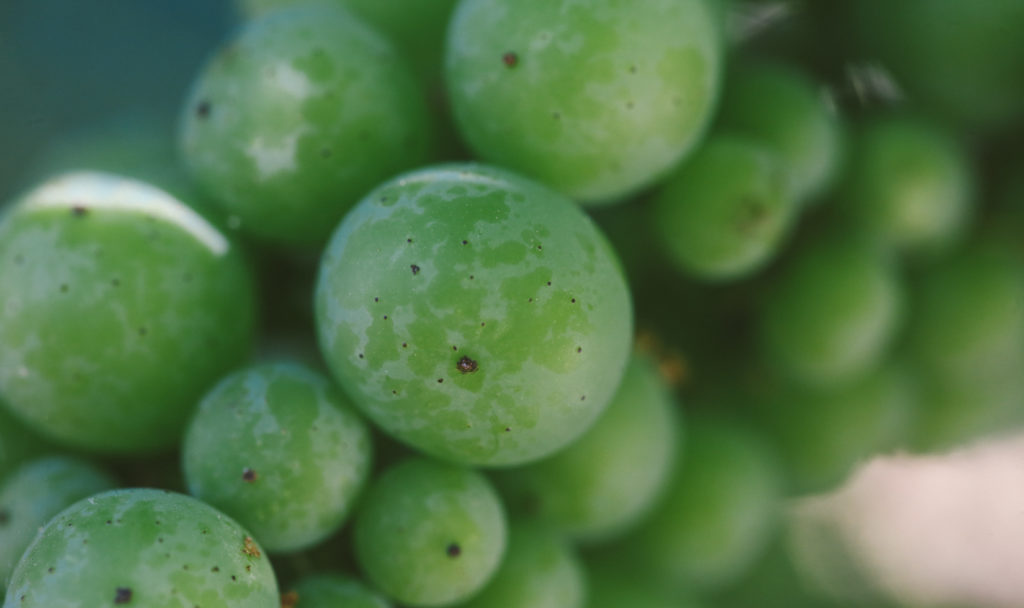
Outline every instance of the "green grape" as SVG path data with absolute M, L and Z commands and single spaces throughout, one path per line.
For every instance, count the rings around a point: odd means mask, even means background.
M 711 137 L 668 181 L 657 197 L 652 215 L 662 245 L 669 257 L 681 271 L 707 279 L 720 280 L 737 279 L 754 272 L 770 260 L 797 217 L 797 202 L 787 191 L 785 173 L 776 154 L 752 140 L 730 135 L 719 134 Z
M 517 170 L 585 203 L 614 202 L 660 179 L 695 146 L 714 110 L 723 53 L 712 9 L 702 0 L 596 0 L 583 4 L 569 0 L 524 3 L 517 0 L 464 0 L 457 6 L 449 27 L 445 75 L 456 121 L 467 144 L 484 160 Z
M 510 527 L 506 553 L 499 569 L 484 589 L 467 602 L 456 604 L 460 608 L 583 608 L 586 594 L 586 582 L 582 566 L 573 548 L 551 528 L 534 523 L 516 523 Z
M 424 169 L 397 177 L 372 192 L 345 218 L 323 256 L 315 299 L 318 333 L 325 360 L 356 406 L 391 435 L 427 453 L 447 460 L 476 465 L 514 465 L 536 460 L 559 449 L 584 432 L 611 400 L 629 357 L 632 319 L 629 295 L 616 256 L 595 226 L 571 201 L 535 183 L 499 169 L 469 164 Z
M 905 0 L 898 2 L 887 0 L 860 0 L 848 4 L 853 13 L 844 20 L 845 29 L 858 39 L 864 55 L 877 60 L 891 71 L 913 101 L 962 127 L 987 132 L 994 132 L 1024 119 L 1024 38 L 1024 4 L 1017 0 Z
M 799 202 L 812 200 L 821 195 L 837 175 L 843 151 L 840 123 L 835 112 L 827 103 L 824 95 L 809 77 L 787 65 L 746 60 L 735 67 L 727 76 L 717 123 L 719 128 L 750 137 L 771 148 L 779 155 L 785 168 L 790 194 Z
M 552 523 L 575 538 L 594 541 L 617 535 L 633 524 L 647 512 L 667 483 L 681 429 L 672 397 L 653 362 L 646 357 L 635 355 L 629 365 L 615 397 L 596 423 L 578 440 L 553 456 L 534 464 L 495 473 L 498 485 L 508 499 L 508 504 Z
M 880 452 L 905 447 L 915 420 L 917 405 L 917 395 L 914 383 L 907 369 L 890 363 L 842 385 L 823 389 L 799 388 L 784 392 L 765 406 L 761 418 L 768 433 L 775 441 L 796 493 L 809 493 L 825 491 L 833 488 L 843 481 L 857 464 Z
M 191 409 L 208 386 L 248 354 L 254 322 L 254 301 L 249 271 L 236 245 L 176 198 L 145 183 L 99 173 L 73 173 L 51 179 L 16 202 L 0 224 L 0 345 L 0 390 L 13 411 L 35 429 L 67 445 L 110 453 L 155 452 L 177 443 Z
M 865 124 L 856 134 L 842 195 L 847 214 L 881 237 L 887 243 L 908 254 L 927 254 L 947 249 L 966 231 L 972 204 L 972 174 L 965 151 L 952 137 L 928 123 L 912 117 L 890 117 Z
M 77 501 L 102 491 L 116 487 L 115 481 L 106 473 L 87 462 L 67 457 L 50 456 L 26 463 L 5 479 L 0 480 L 0 590 L 8 578 L 22 554 L 40 528 L 59 512 Z
M 354 526 L 354 544 L 357 560 L 371 582 L 398 602 L 412 606 L 442 606 L 467 599 L 486 585 L 497 570 L 506 548 L 506 519 L 500 500 L 483 475 L 468 469 L 423 459 L 411 459 L 394 466 L 380 475 L 370 487 L 357 514 Z
M 871 239 L 855 233 L 829 233 L 825 232 L 790 260 L 761 304 L 760 332 L 763 351 L 769 362 L 792 379 L 807 385 L 837 384 L 865 373 L 882 358 L 902 318 L 903 292 L 892 261 Z
M 682 583 L 705 588 L 721 587 L 742 574 L 767 545 L 781 514 L 781 476 L 774 455 L 759 437 L 734 424 L 703 421 L 691 425 L 687 443 L 677 458 L 677 468 L 667 493 L 654 512 L 630 538 L 626 553 L 647 571 L 660 579 L 677 585 Z
M 180 148 L 185 164 L 199 184 L 240 222 L 241 229 L 256 238 L 279 245 L 310 249 L 320 246 L 346 211 L 378 181 L 426 160 L 430 142 L 427 106 L 415 80 L 388 41 L 350 14 L 333 6 L 314 5 L 273 12 L 249 23 L 206 65 L 193 85 L 181 117 Z
M 3 608 L 91 608 L 114 605 L 145 606 L 201 606 L 205 608 L 280 608 L 280 599 L 271 565 L 249 533 L 231 519 L 202 502 L 186 496 L 160 490 L 130 489 L 107 492 L 79 501 L 52 519 L 29 546 L 10 579 Z
M 9 412 L 5 403 L 0 399 L 0 482 L 21 463 L 51 451 L 49 443 L 24 425 Z
M 927 269 L 913 290 L 907 333 L 911 351 L 919 365 L 928 372 L 947 378 L 985 378 L 1009 369 L 1018 369 L 1024 352 L 1024 265 L 1019 254 L 1008 248 L 1013 245 L 985 237 L 959 253 Z
M 337 574 L 319 574 L 305 577 L 292 586 L 298 602 L 294 605 L 298 608 L 391 608 L 390 602 L 384 597 L 378 593 L 369 589 L 361 583 L 351 578 Z M 283 597 L 288 597 L 287 592 Z
M 283 552 L 301 549 L 324 539 L 340 527 L 368 476 L 372 455 L 371 438 L 367 427 L 327 379 L 301 365 L 290 363 L 266 363 L 237 370 L 219 383 L 203 398 L 186 432 L 182 449 L 184 474 L 191 494 L 236 519 L 251 531 L 269 552 Z

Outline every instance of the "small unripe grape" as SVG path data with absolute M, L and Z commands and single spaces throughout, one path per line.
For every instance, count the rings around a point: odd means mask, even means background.
M 583 433 L 609 403 L 624 371 L 631 343 L 632 315 L 628 291 L 615 254 L 589 218 L 573 202 L 542 186 L 503 170 L 475 165 L 455 165 L 423 169 L 396 177 L 369 194 L 342 222 L 323 256 L 315 299 L 318 333 L 326 362 L 352 401 L 387 433 L 431 455 L 451 461 L 477 465 L 514 465 L 538 459 L 559 449 Z
M 754 272 L 770 260 L 797 217 L 797 201 L 787 188 L 785 168 L 776 154 L 752 139 L 723 134 L 712 136 L 670 179 L 657 196 L 652 214 L 662 246 L 673 263 L 683 272 L 707 279 L 720 280 L 737 279 Z
M 718 128 L 754 139 L 773 150 L 780 157 L 790 195 L 800 204 L 821 195 L 837 175 L 843 150 L 840 124 L 835 112 L 826 102 L 825 96 L 807 76 L 786 65 L 748 61 L 736 66 L 727 76 L 717 123 Z
M 271 552 L 298 550 L 324 539 L 340 527 L 368 476 L 371 459 L 371 437 L 365 424 L 351 409 L 346 400 L 326 378 L 298 364 L 268 363 L 242 369 L 222 380 L 204 397 L 186 432 L 182 449 L 185 475 L 190 493 L 238 520 Z
M 48 181 L 16 202 L 0 224 L 0 392 L 17 415 L 36 430 L 64 443 L 89 450 L 117 453 L 154 452 L 177 443 L 190 412 L 207 386 L 249 354 L 256 306 L 249 271 L 239 249 L 224 234 L 174 197 L 145 183 L 100 173 L 72 173 Z
M 675 410 L 676 406 L 655 365 L 644 356 L 634 355 L 612 402 L 594 425 L 579 439 L 565 449 L 546 459 L 524 467 L 495 472 L 499 487 L 508 498 L 510 507 L 548 521 L 574 538 L 591 541 L 602 540 L 620 533 L 633 524 L 651 508 L 668 481 L 681 429 Z
M 500 500 L 488 481 L 479 473 L 460 467 L 423 459 L 405 461 L 385 471 L 369 488 L 355 520 L 354 537 L 356 556 L 368 579 L 388 595 L 403 604 L 414 606 L 443 606 L 467 599 L 486 585 L 498 568 L 506 547 L 506 519 Z
M 77 501 L 102 491 L 114 488 L 117 484 L 108 474 L 88 462 L 67 457 L 51 456 L 26 463 L 6 478 L 0 478 L 0 590 L 10 575 L 19 559 L 36 534 L 53 516 Z
M 486 587 L 467 602 L 456 604 L 460 608 L 583 608 L 586 595 L 586 581 L 582 566 L 573 547 L 552 528 L 533 522 L 512 524 L 508 534 L 508 547 L 500 567 Z
M 327 5 L 315 4 L 273 12 L 245 24 L 239 33 L 211 60 L 197 78 L 181 116 L 180 145 L 186 167 L 212 198 L 238 219 L 242 230 L 263 241 L 309 250 L 321 245 L 343 214 L 379 181 L 426 160 L 430 142 L 427 106 L 417 82 L 388 40 L 345 10 Z
M 81 500 L 59 514 L 46 525 L 27 550 L 12 575 L 4 604 L 5 608 L 92 608 L 115 605 L 142 606 L 201 606 L 221 608 L 280 608 L 280 599 L 270 563 L 250 534 L 230 518 L 194 498 L 161 490 L 133 489 L 110 491 Z
M 907 117 L 891 117 L 876 120 L 861 127 L 854 137 L 850 164 L 841 195 L 846 213 L 902 253 L 921 255 L 948 249 L 968 228 L 973 202 L 971 169 L 964 149 L 952 136 L 923 120 Z
M 446 60 L 447 83 L 456 120 L 464 139 L 482 159 L 526 174 L 582 202 L 595 203 L 616 201 L 659 179 L 694 147 L 710 118 L 717 95 L 722 50 L 712 9 L 702 0 L 596 0 L 581 4 L 568 0 L 525 2 L 517 0 L 463 0 L 456 8 L 449 27 Z
M 903 290 L 892 259 L 871 238 L 855 233 L 823 233 L 787 264 L 761 304 L 760 330 L 764 356 L 771 365 L 790 378 L 804 385 L 823 385 L 841 383 L 864 373 L 880 361 L 894 336 L 902 317 Z

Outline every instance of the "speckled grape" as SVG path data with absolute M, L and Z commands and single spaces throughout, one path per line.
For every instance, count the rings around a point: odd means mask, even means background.
M 671 394 L 653 362 L 644 356 L 635 354 L 612 402 L 598 420 L 578 441 L 551 457 L 527 466 L 497 472 L 496 479 L 511 508 L 548 521 L 575 538 L 592 541 L 605 539 L 620 533 L 633 524 L 650 509 L 668 480 L 682 429 Z
M 0 590 L 10 575 L 19 559 L 38 531 L 54 516 L 65 508 L 83 498 L 116 487 L 115 481 L 105 472 L 88 462 L 68 457 L 51 456 L 26 463 L 6 478 L 0 478 Z
M 583 202 L 595 203 L 619 200 L 661 177 L 695 145 L 711 115 L 717 96 L 721 57 L 719 31 L 710 7 L 702 0 L 619 0 L 522 2 L 518 0 L 463 0 L 457 7 L 449 26 L 446 69 L 448 88 L 456 120 L 467 143 L 484 160 L 517 170 Z
M 255 535 L 268 551 L 295 551 L 322 540 L 339 528 L 368 476 L 372 454 L 370 431 L 333 385 L 321 375 L 294 363 L 268 363 L 238 370 L 217 384 L 203 399 L 186 432 L 182 450 L 185 476 L 190 493 L 235 518 Z
M 33 428 L 66 444 L 90 450 L 123 453 L 160 450 L 177 442 L 191 410 L 207 386 L 246 356 L 250 347 L 255 304 L 249 271 L 236 245 L 176 198 L 146 184 L 105 174 L 77 173 L 57 177 L 25 195 L 9 209 L 0 226 L 0 345 L 0 390 L 15 413 Z
M 348 12 L 328 5 L 309 5 L 273 12 L 247 23 L 202 70 L 192 88 L 182 114 L 179 144 L 184 162 L 201 186 L 240 222 L 241 229 L 259 239 L 281 245 L 310 249 L 320 246 L 346 211 L 379 181 L 426 160 L 431 138 L 426 102 L 417 82 L 390 42 Z
M 494 575 L 504 554 L 506 545 L 506 519 L 501 502 L 490 484 L 480 473 L 457 466 L 424 459 L 405 460 L 382 473 L 369 488 L 355 520 L 354 541 L 357 560 L 370 581 L 396 601 L 409 606 L 443 606 L 467 599 L 482 588 Z
M 178 608 L 280 608 L 280 599 L 270 562 L 248 532 L 231 519 L 194 498 L 161 490 L 133 489 L 107 492 L 79 501 L 51 520 L 28 549 L 11 578 L 3 608 L 92 608 L 117 605 Z
M 502 170 L 470 164 L 425 169 L 398 177 L 372 192 L 345 218 L 323 256 L 315 299 L 319 338 L 326 362 L 354 403 L 390 435 L 440 458 L 479 465 L 512 465 L 544 457 L 576 438 L 596 419 L 614 394 L 629 354 L 632 320 L 629 296 L 616 256 L 592 222 L 569 200 L 541 186 Z

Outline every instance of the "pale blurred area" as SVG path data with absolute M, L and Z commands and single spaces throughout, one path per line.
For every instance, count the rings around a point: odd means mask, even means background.
M 924 456 L 893 455 L 875 458 L 860 467 L 842 487 L 831 494 L 798 500 L 792 505 L 788 534 L 789 550 L 806 585 L 829 598 L 856 605 L 879 598 L 914 607 L 1012 608 L 1024 606 L 1024 433 L 986 440 L 942 455 Z

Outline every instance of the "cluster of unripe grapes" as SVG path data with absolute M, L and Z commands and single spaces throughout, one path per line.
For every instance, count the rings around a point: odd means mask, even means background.
M 938 451 L 1018 422 L 1024 415 L 1024 144 L 1024 3 L 1017 0 L 853 0 L 833 3 L 708 0 L 237 0 L 245 20 L 201 70 L 184 98 L 174 142 L 154 131 L 102 132 L 45 161 L 0 217 L 0 584 L 5 608 L 129 606 L 347 608 L 413 606 L 484 608 L 645 608 L 829 604 L 802 592 L 783 549 L 786 499 L 835 488 L 864 459 L 890 450 Z

